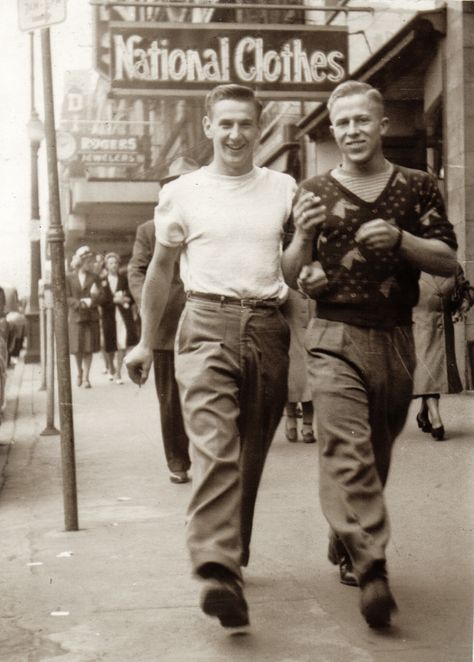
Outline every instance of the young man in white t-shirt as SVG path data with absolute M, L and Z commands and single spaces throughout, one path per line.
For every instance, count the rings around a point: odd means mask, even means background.
M 287 295 L 280 264 L 282 231 L 290 214 L 296 185 L 290 176 L 253 165 L 253 149 L 258 138 L 261 107 L 250 88 L 226 84 L 209 92 L 203 128 L 214 149 L 212 163 L 163 187 L 155 213 L 156 246 L 143 291 L 141 340 L 128 356 L 127 363 L 131 378 L 139 384 L 147 377 L 152 359 L 152 342 L 166 302 L 173 264 L 180 252 L 181 277 L 188 297 L 175 340 L 176 370 L 193 467 L 193 492 L 188 510 L 187 539 L 194 573 L 204 581 L 200 606 L 209 616 L 216 616 L 224 627 L 233 628 L 248 625 L 248 611 L 242 588 L 241 566 L 247 565 L 252 522 L 257 491 L 265 458 L 286 401 L 289 331 L 278 307 Z

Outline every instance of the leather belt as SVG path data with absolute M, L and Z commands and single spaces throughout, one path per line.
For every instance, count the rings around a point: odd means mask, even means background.
M 278 308 L 282 303 L 276 298 L 261 299 L 243 298 L 239 298 L 209 293 L 195 292 L 191 291 L 186 293 L 187 299 L 208 301 L 221 304 L 222 305 L 236 305 L 242 308 Z

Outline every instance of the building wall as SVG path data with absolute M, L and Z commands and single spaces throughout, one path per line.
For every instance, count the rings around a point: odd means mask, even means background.
M 445 123 L 445 187 L 449 217 L 455 226 L 459 244 L 459 258 L 471 283 L 474 283 L 474 82 L 474 16 L 472 3 L 464 3 L 449 1 L 447 9 L 447 34 L 443 47 L 443 68 Z M 469 350 L 474 342 L 474 314 L 471 310 L 465 325 L 457 325 L 457 350 L 458 360 L 468 386 L 473 389 L 474 377 L 472 373 L 474 356 L 469 357 Z

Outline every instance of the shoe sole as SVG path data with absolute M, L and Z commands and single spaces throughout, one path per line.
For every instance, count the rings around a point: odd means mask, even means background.
M 346 578 L 343 577 L 341 573 L 340 572 L 340 577 L 339 579 L 341 584 L 346 585 L 344 586 L 358 587 L 358 583 L 356 578 L 355 577 L 350 579 Z
M 185 478 L 187 479 L 171 476 L 170 477 L 170 482 L 174 484 L 184 484 L 189 482 L 190 480 L 189 478 Z
M 206 590 L 203 594 L 201 604 L 201 608 L 204 613 L 209 616 L 218 618 L 222 626 L 226 628 L 232 628 L 232 633 L 237 634 L 242 633 L 249 628 L 250 623 L 248 617 L 247 605 L 244 598 L 237 595 L 224 587 L 214 587 Z

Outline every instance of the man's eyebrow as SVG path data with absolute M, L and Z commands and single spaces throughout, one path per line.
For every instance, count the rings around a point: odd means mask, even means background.
M 371 117 L 369 113 L 360 113 L 360 114 L 353 116 L 343 116 L 336 119 L 334 123 L 338 124 L 337 123 L 350 120 L 351 119 L 358 119 Z

